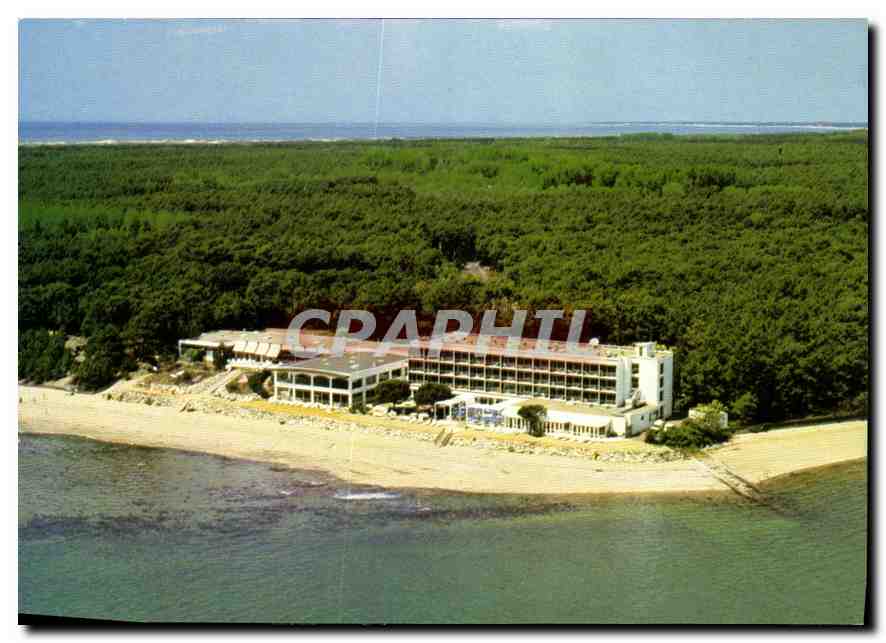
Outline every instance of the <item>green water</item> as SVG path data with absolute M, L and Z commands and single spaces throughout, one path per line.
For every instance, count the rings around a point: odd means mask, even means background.
M 110 445 L 74 438 L 22 435 L 19 439 L 19 610 L 24 613 L 148 621 L 372 623 L 861 623 L 863 616 L 866 573 L 866 463 L 857 463 L 793 476 L 770 489 L 776 509 L 723 498 L 670 499 L 624 498 L 606 500 L 382 493 L 369 499 L 359 494 L 384 490 L 353 489 L 317 472 L 279 471 L 266 465 L 172 451 Z M 349 491 L 359 499 L 341 499 Z

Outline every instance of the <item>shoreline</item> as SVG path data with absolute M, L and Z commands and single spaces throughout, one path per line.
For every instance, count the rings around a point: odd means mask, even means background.
M 51 123 L 37 122 L 19 122 L 19 129 L 24 125 L 35 127 L 57 125 L 103 125 L 111 128 L 189 126 L 196 128 L 221 126 L 220 131 L 226 127 L 329 128 L 365 128 L 366 132 L 360 135 L 326 136 L 243 137 L 223 136 L 161 136 L 142 138 L 116 138 L 112 136 L 91 139 L 27 138 L 18 140 L 18 147 L 34 147 L 158 145 L 186 146 L 271 145 L 309 143 L 389 143 L 397 141 L 409 142 L 509 139 L 573 139 L 629 136 L 639 134 L 665 134 L 690 137 L 705 136 L 825 134 L 869 132 L 869 124 L 837 122 L 725 122 L 679 121 L 594 122 L 557 125 L 530 124 L 454 123 L 380 123 L 380 127 L 401 130 L 383 135 L 368 135 L 374 123 L 204 123 L 199 122 L 139 123 L 89 123 L 67 122 Z M 442 134 L 414 134 L 414 128 L 449 128 L 453 130 Z
M 706 451 L 701 458 L 652 461 L 637 459 L 613 460 L 490 449 L 462 444 L 438 447 L 428 440 L 382 434 L 375 430 L 330 428 L 279 416 L 258 419 L 199 412 L 180 412 L 173 407 L 113 401 L 99 395 L 70 395 L 54 389 L 19 386 L 19 432 L 54 435 L 72 435 L 105 442 L 188 451 L 321 472 L 352 484 L 427 492 L 444 491 L 478 494 L 571 495 L 690 495 L 733 492 L 702 461 L 710 460 L 755 484 L 795 472 L 867 457 L 867 421 L 851 421 L 765 433 L 737 435 L 724 446 Z

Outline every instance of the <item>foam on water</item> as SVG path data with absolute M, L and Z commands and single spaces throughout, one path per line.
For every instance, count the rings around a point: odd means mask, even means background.
M 731 123 L 725 122 L 605 122 L 564 125 L 490 125 L 468 124 L 430 125 L 395 123 L 364 124 L 358 123 L 309 124 L 289 123 L 59 123 L 19 122 L 19 144 L 26 145 L 80 144 L 86 145 L 141 144 L 230 144 L 281 143 L 297 141 L 312 141 L 321 142 L 393 139 L 571 137 L 606 136 L 647 133 L 694 134 L 701 132 L 715 134 L 772 134 L 782 132 L 834 132 L 868 128 L 866 123 L 835 122 L 831 123 L 764 122 Z

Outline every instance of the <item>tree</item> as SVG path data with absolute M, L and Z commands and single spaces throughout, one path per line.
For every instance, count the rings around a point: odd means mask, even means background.
M 88 339 L 84 352 L 85 358 L 77 370 L 77 376 L 78 384 L 88 390 L 97 390 L 113 382 L 122 370 L 127 370 L 131 365 L 124 351 L 119 332 L 111 325 L 104 327 Z
M 19 149 L 18 331 L 44 330 L 91 336 L 109 323 L 120 330 L 126 354 L 151 363 L 173 353 L 178 339 L 212 329 L 287 325 L 293 313 L 314 307 L 333 311 L 363 307 L 390 319 L 401 309 L 416 309 L 421 327 L 439 309 L 573 308 L 592 310 L 590 334 L 609 344 L 654 338 L 675 350 L 674 395 L 687 408 L 715 397 L 729 403 L 731 414 L 752 414 L 747 391 L 758 396 L 754 421 L 771 421 L 833 411 L 864 412 L 870 372 L 868 133 L 862 131 L 823 135 L 768 135 L 730 139 L 641 136 L 585 141 L 428 141 L 379 144 L 371 151 L 350 144 L 213 148 L 202 146 L 152 148 L 148 164 L 143 151 L 130 146 Z M 460 269 L 470 261 L 491 268 L 491 278 L 481 281 Z M 35 356 L 20 372 L 46 372 L 51 356 L 38 369 Z M 280 176 L 280 154 L 299 171 Z M 498 170 L 492 181 L 483 175 L 483 168 Z M 37 356 L 37 345 L 19 353 Z
M 396 379 L 389 379 L 378 384 L 371 392 L 371 397 L 374 403 L 379 404 L 389 403 L 395 405 L 407 400 L 410 396 L 411 390 L 407 381 Z
M 70 352 L 65 346 L 65 336 L 60 333 L 52 333 L 41 329 L 20 333 L 18 352 L 19 357 L 18 370 L 18 376 L 39 383 L 60 378 L 66 375 L 72 363 L 72 357 Z
M 758 403 L 757 397 L 753 392 L 747 391 L 741 395 L 732 403 L 731 408 L 732 414 L 742 420 L 748 422 L 754 420 L 756 415 Z
M 453 394 L 449 386 L 442 384 L 429 382 L 424 384 L 416 390 L 413 396 L 417 406 L 424 407 L 432 406 L 438 402 L 452 398 Z
M 544 406 L 540 405 L 526 405 L 520 407 L 517 414 L 528 423 L 527 433 L 534 437 L 542 437 L 544 434 L 544 423 L 546 416 L 546 410 Z

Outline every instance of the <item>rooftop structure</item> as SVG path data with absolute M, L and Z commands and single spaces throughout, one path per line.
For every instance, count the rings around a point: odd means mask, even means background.
M 398 364 L 405 365 L 405 357 L 392 355 L 378 357 L 368 351 L 363 353 L 348 353 L 342 356 L 329 356 L 317 357 L 288 365 L 282 365 L 276 368 L 282 372 L 286 370 L 302 372 L 313 372 L 346 377 L 372 369 L 392 364 Z

